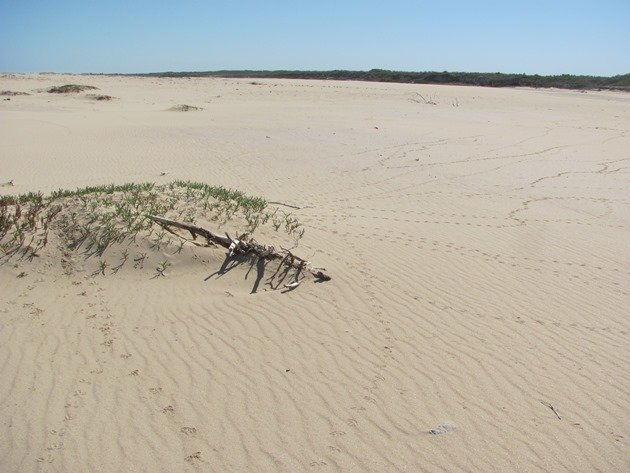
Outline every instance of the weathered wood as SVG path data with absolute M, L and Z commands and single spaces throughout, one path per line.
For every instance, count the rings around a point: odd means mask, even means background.
M 161 225 L 175 227 L 189 231 L 194 239 L 199 235 L 205 237 L 208 242 L 217 243 L 227 248 L 233 241 L 227 236 L 218 235 L 208 230 L 186 222 L 181 222 L 152 215 L 147 215 L 148 218 Z
M 229 258 L 241 254 L 253 254 L 259 258 L 265 260 L 281 260 L 278 269 L 270 278 L 271 282 L 284 266 L 301 271 L 308 271 L 317 281 L 328 281 L 332 278 L 321 270 L 323 268 L 312 268 L 310 262 L 293 254 L 290 250 L 282 248 L 279 252 L 272 246 L 260 244 L 247 233 L 245 233 L 234 239 L 227 234 L 220 235 L 206 229 L 190 223 L 173 220 L 153 215 L 145 215 L 151 220 L 157 223 L 173 233 L 171 227 L 177 228 L 188 231 L 194 239 L 199 235 L 205 238 L 208 244 L 217 244 L 227 249 Z

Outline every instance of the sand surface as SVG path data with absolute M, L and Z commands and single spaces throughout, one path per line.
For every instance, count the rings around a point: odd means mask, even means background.
M 399 84 L 270 80 L 176 79 L 45 75 L 1 76 L 0 89 L 32 93 L 0 100 L 0 174 L 1 194 L 124 182 L 187 179 L 228 186 L 292 205 L 307 229 L 298 251 L 327 269 L 334 279 L 326 284 L 305 283 L 293 292 L 261 291 L 251 295 L 252 282 L 240 268 L 206 280 L 222 264 L 223 250 L 203 249 L 201 262 L 174 255 L 166 278 L 151 279 L 151 269 L 94 276 L 79 265 L 68 270 L 54 253 L 42 262 L 18 262 L 0 267 L 0 472 L 135 472 L 148 471 L 285 472 L 320 471 L 355 472 L 630 472 L 630 308 L 630 95 L 621 93 L 470 88 Z M 94 101 L 85 94 L 59 95 L 36 91 L 68 83 L 95 85 L 113 101 Z M 182 103 L 204 109 L 184 112 L 166 111 Z

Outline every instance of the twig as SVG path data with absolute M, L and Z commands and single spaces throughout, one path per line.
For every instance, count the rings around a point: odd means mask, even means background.
M 277 205 L 279 205 L 295 209 L 299 210 L 303 208 L 301 207 L 276 201 L 271 201 L 273 202 L 268 202 L 268 204 Z
M 540 400 L 541 403 L 553 411 L 553 412 L 557 417 L 559 420 L 563 420 L 562 419 L 558 412 L 555 408 L 554 406 L 547 402 L 542 400 Z
M 281 268 L 285 262 L 286 262 L 289 257 L 289 253 L 288 255 L 287 253 L 281 261 L 277 269 L 273 275 L 269 278 L 269 282 L 271 283 L 278 274 L 279 273 Z
M 437 103 L 436 102 L 432 100 L 428 100 L 423 97 L 420 93 L 416 93 L 417 97 L 418 96 L 422 99 L 422 103 L 418 100 L 413 98 L 409 99 L 417 103 L 421 103 L 433 105 L 437 105 Z

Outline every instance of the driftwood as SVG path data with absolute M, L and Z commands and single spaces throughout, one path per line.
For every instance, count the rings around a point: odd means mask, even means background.
M 328 281 L 332 278 L 324 272 L 325 268 L 316 268 L 308 261 L 293 254 L 290 250 L 282 248 L 278 251 L 272 246 L 263 245 L 259 243 L 247 233 L 232 239 L 228 234 L 220 235 L 206 229 L 190 223 L 177 221 L 153 215 L 147 215 L 148 218 L 181 238 L 177 233 L 173 232 L 172 228 L 177 228 L 188 231 L 194 240 L 199 236 L 205 238 L 208 246 L 218 245 L 227 249 L 229 257 L 249 254 L 268 261 L 279 260 L 280 263 L 275 273 L 271 276 L 270 281 L 274 279 L 283 267 L 297 270 L 295 282 L 284 286 L 291 290 L 299 285 L 298 278 L 301 272 L 309 272 L 318 282 Z

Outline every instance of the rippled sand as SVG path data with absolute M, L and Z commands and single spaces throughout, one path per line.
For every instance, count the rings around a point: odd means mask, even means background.
M 299 251 L 328 270 L 334 279 L 324 284 L 303 284 L 293 292 L 266 291 L 250 294 L 253 282 L 240 268 L 206 280 L 222 264 L 222 250 L 198 250 L 201 261 L 175 255 L 167 278 L 152 279 L 150 270 L 91 277 L 80 257 L 63 265 L 56 249 L 39 261 L 0 266 L 0 470 L 8 472 L 137 471 L 296 472 L 300 471 L 445 472 L 618 472 L 630 469 L 630 356 L 628 308 L 630 304 L 630 95 L 618 93 L 474 88 L 347 82 L 134 78 L 94 76 L 0 76 L 0 89 L 32 93 L 0 101 L 0 194 L 118 182 L 189 179 L 228 186 L 292 205 L 307 229 Z M 111 100 L 36 91 L 68 83 L 94 85 Z M 167 111 L 184 104 L 201 110 Z

